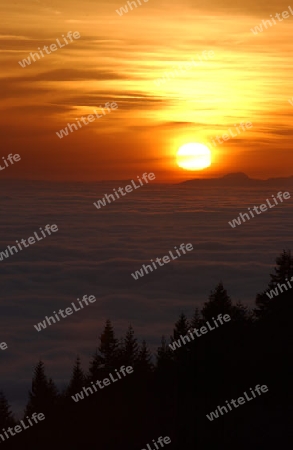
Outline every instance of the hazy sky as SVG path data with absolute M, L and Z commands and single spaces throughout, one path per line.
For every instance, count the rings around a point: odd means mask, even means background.
M 1 157 L 13 153 L 20 153 L 21 161 L 1 171 L 0 178 L 19 178 L 89 180 L 133 178 L 145 172 L 155 172 L 157 182 L 169 181 L 173 182 L 200 176 L 218 176 L 229 172 L 242 171 L 251 176 L 263 178 L 292 175 L 293 157 L 291 147 L 293 106 L 287 101 L 293 97 L 292 76 L 292 15 L 255 36 L 251 30 L 262 21 L 288 9 L 288 2 L 272 0 L 257 2 L 237 2 L 230 0 L 180 1 L 141 0 L 141 5 L 121 16 L 115 11 L 126 4 L 125 0 L 106 1 L 74 0 L 12 2 L 7 0 L 2 0 L 0 7 L 1 20 L 1 81 L 0 112 Z M 211 168 L 198 172 L 185 171 L 177 167 L 174 156 L 179 147 L 187 142 L 198 142 L 208 145 L 212 152 L 213 162 Z M 116 102 L 119 108 L 61 139 L 55 133 L 76 119 L 90 114 L 107 102 Z M 47 45 L 56 44 L 69 31 L 78 31 L 82 37 L 22 69 L 18 62 Z M 253 123 L 253 127 L 216 147 L 211 146 L 211 139 L 223 134 L 241 121 Z M 214 51 L 214 56 L 196 67 L 192 66 L 183 74 L 178 71 L 179 65 L 194 60 L 205 51 Z M 158 86 L 155 80 L 176 69 L 175 76 Z

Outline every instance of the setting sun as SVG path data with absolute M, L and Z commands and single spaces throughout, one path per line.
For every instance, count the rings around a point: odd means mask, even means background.
M 177 162 L 178 166 L 186 170 L 201 170 L 210 166 L 211 164 L 211 153 L 209 149 L 205 145 L 198 143 L 189 143 L 180 147 L 177 153 Z

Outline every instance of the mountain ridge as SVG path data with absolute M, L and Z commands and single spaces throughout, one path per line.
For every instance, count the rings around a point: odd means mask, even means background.
M 180 185 L 196 185 L 229 186 L 233 185 L 250 186 L 256 185 L 256 186 L 272 184 L 288 183 L 293 182 L 293 175 L 286 177 L 279 177 L 264 179 L 251 178 L 246 174 L 242 172 L 234 172 L 232 173 L 228 173 L 221 177 L 213 178 L 204 178 L 206 179 L 198 178 L 188 180 L 178 183 Z

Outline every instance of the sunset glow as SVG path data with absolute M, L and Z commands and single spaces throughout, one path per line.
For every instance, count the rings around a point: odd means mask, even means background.
M 236 7 L 226 0 L 222 3 L 215 0 L 210 4 L 194 4 L 187 0 L 177 3 L 162 0 L 143 2 L 137 7 L 123 13 L 124 1 L 116 0 L 95 3 L 91 0 L 66 2 L 64 0 L 49 2 L 42 1 L 17 4 L 4 0 L 0 7 L 1 16 L 9 18 L 3 23 L 0 37 L 2 48 L 1 82 L 3 91 L 0 109 L 2 113 L 1 131 L 3 148 L 9 153 L 22 153 L 22 163 L 14 167 L 13 174 L 3 170 L 3 177 L 69 180 L 130 179 L 138 173 L 147 171 L 156 173 L 156 182 L 179 182 L 194 176 L 192 170 L 182 170 L 174 161 L 174 155 L 184 143 L 196 141 L 207 145 L 213 150 L 213 164 L 205 171 L 200 171 L 200 177 L 215 177 L 240 170 L 253 177 L 291 176 L 293 157 L 291 146 L 293 108 L 289 101 L 293 95 L 290 73 L 291 51 L 292 16 L 257 34 L 250 31 L 263 20 L 281 9 L 279 2 L 259 6 L 251 2 Z M 209 144 L 241 122 L 251 122 L 253 127 L 212 149 Z M 67 127 L 68 123 L 78 127 L 60 140 L 55 132 Z M 113 102 L 118 106 L 114 112 L 103 115 L 100 108 Z M 91 114 L 96 118 L 89 124 L 76 121 Z M 31 57 L 31 63 L 25 66 L 23 61 Z M 55 45 L 56 51 L 42 49 Z M 17 134 L 11 132 L 17 123 Z M 97 119 L 95 111 L 103 117 Z
M 2 376 L 0 386 L 0 442 L 12 449 L 74 449 L 141 450 L 183 450 L 287 448 L 292 436 L 292 351 L 288 343 L 293 335 L 293 259 L 292 236 L 293 208 L 293 111 L 292 58 L 293 6 L 282 0 L 248 1 L 218 0 L 28 0 L 22 1 L 0 0 L 0 55 L 1 59 L 0 134 L 0 210 L 0 254 L 1 280 L 0 349 Z
M 211 164 L 211 152 L 207 147 L 202 144 L 196 143 L 190 143 L 184 145 L 178 150 L 177 155 L 177 162 L 178 166 L 186 170 L 201 170 L 210 166 Z

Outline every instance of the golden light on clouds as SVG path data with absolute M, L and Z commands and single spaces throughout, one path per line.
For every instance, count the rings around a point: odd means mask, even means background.
M 291 147 L 292 138 L 293 106 L 287 101 L 293 97 L 291 74 L 291 49 L 293 16 L 255 36 L 250 30 L 271 14 L 288 9 L 288 5 L 281 6 L 282 1 L 273 0 L 257 5 L 251 0 L 236 7 L 230 0 L 212 0 L 207 4 L 193 4 L 192 0 L 147 2 L 121 16 L 115 11 L 128 2 L 122 0 L 70 2 L 63 0 L 43 0 L 14 4 L 7 0 L 2 0 L 0 7 L 0 15 L 5 18 L 0 35 L 2 66 L 0 80 L 3 90 L 0 101 L 2 146 L 17 154 L 20 146 L 28 157 L 22 161 L 26 167 L 25 176 L 30 177 L 36 164 L 35 153 L 40 152 L 39 168 L 46 177 L 88 179 L 112 179 L 131 178 L 135 170 L 159 172 L 158 181 L 174 181 L 193 176 L 192 171 L 182 171 L 173 160 L 178 148 L 187 143 L 198 142 L 209 145 L 210 141 L 242 121 L 253 123 L 253 128 L 213 149 L 213 164 L 198 176 L 216 176 L 237 170 L 262 178 L 290 175 L 293 159 Z M 118 111 L 81 129 L 59 142 L 56 132 L 82 115 L 93 114 L 93 110 L 107 102 L 116 102 L 119 106 Z M 18 64 L 32 52 L 54 43 L 69 31 L 81 33 L 79 40 L 23 68 Z M 70 168 L 55 163 L 55 158 L 70 162 Z M 198 55 L 202 56 L 202 63 L 195 65 L 192 61 L 198 62 Z M 17 122 L 17 136 L 14 131 Z M 279 157 L 276 161 L 276 149 Z

